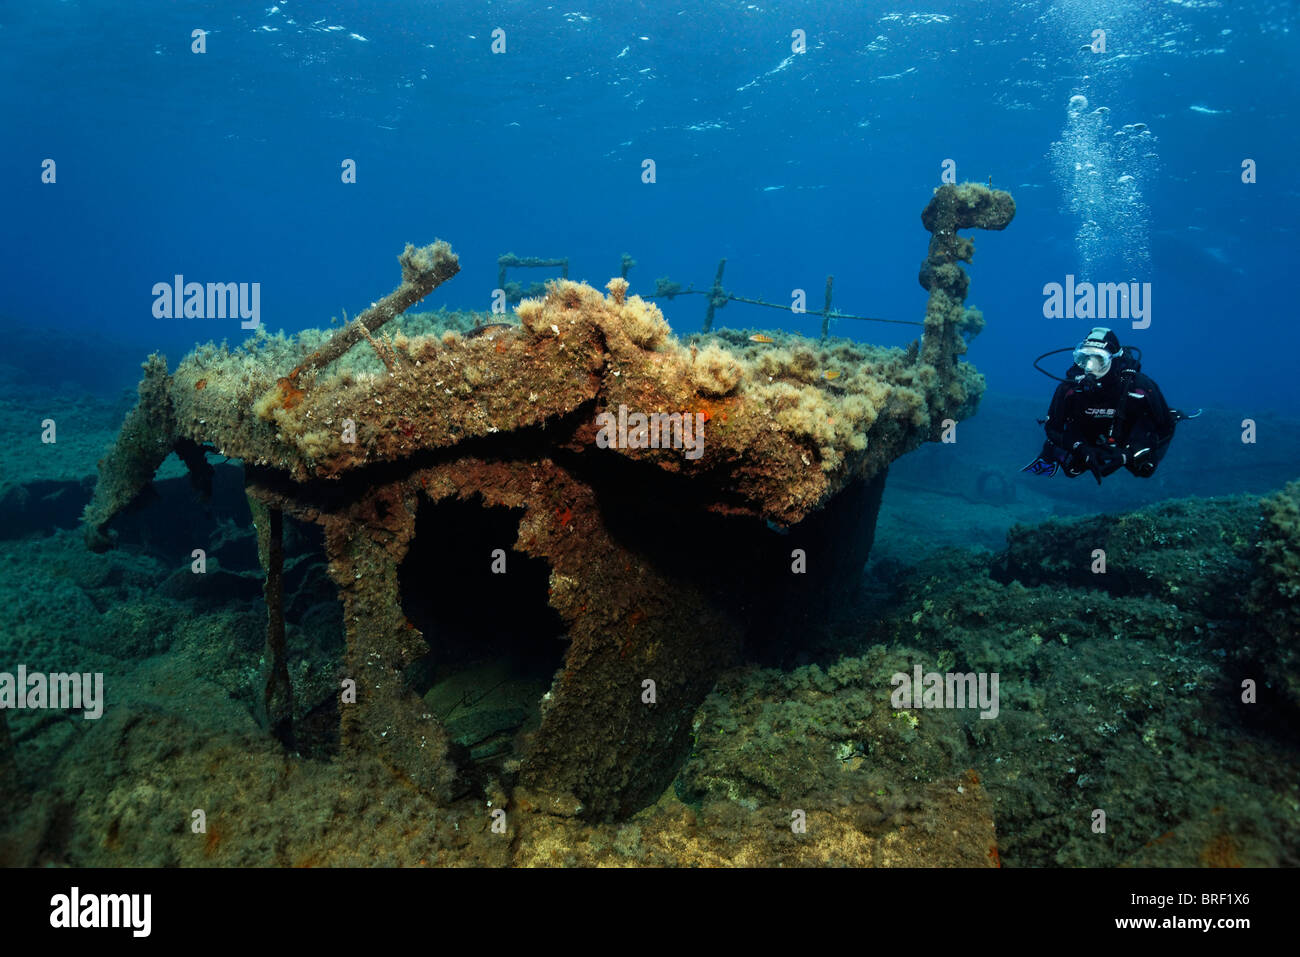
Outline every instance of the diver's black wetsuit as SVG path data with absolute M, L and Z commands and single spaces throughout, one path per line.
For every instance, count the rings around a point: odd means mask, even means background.
M 1090 469 L 1099 479 L 1125 467 L 1136 476 L 1149 478 L 1165 454 L 1174 434 L 1176 420 L 1154 380 L 1134 369 L 1113 367 L 1100 379 L 1084 375 L 1079 366 L 1073 366 L 1054 394 L 1045 426 L 1047 440 L 1042 453 L 1042 459 L 1061 463 L 1069 477 L 1075 477 Z

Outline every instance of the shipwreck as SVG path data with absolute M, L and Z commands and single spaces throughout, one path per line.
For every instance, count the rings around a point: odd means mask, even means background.
M 103 460 L 83 525 L 91 548 L 112 547 L 116 516 L 142 492 L 166 457 L 177 454 L 199 487 L 210 481 L 212 454 L 239 462 L 255 523 L 268 612 L 263 720 L 269 733 L 295 748 L 294 695 L 285 643 L 284 537 L 287 520 L 319 527 L 340 601 L 347 646 L 338 690 L 339 749 L 376 752 L 391 769 L 440 799 L 458 794 L 468 760 L 411 686 L 408 669 L 441 641 L 438 632 L 410 615 L 411 557 L 417 546 L 445 548 L 508 577 L 518 561 L 545 563 L 547 603 L 567 632 L 561 665 L 502 769 L 510 800 L 604 819 L 629 814 L 661 794 L 689 749 L 692 718 L 720 672 L 735 661 L 743 645 L 787 632 L 863 569 L 889 464 L 975 411 L 984 378 L 960 357 L 984 320 L 965 304 L 973 243 L 960 229 L 1005 229 L 1015 213 L 1011 195 L 972 183 L 937 188 L 921 216 L 931 242 L 918 279 L 929 294 L 921 338 L 908 350 L 779 335 L 752 337 L 724 329 L 685 339 L 674 336 L 658 307 L 633 294 L 622 276 L 600 290 L 562 278 L 493 323 L 470 331 L 413 332 L 403 328 L 403 312 L 456 275 L 460 264 L 448 243 L 405 248 L 399 286 L 335 333 L 302 333 L 282 347 L 243 351 L 202 345 L 171 370 L 157 354 L 146 361 L 138 401 Z M 429 519 L 451 501 L 509 516 L 510 540 L 469 540 Z M 417 587 L 436 599 L 440 582 L 425 578 Z

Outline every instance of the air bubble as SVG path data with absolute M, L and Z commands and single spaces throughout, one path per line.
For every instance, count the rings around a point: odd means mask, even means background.
M 1102 106 L 1091 108 L 1086 96 L 1078 93 L 1069 99 L 1068 114 L 1059 141 L 1053 144 L 1051 153 L 1055 177 L 1061 188 L 1066 209 L 1076 217 L 1075 245 L 1079 258 L 1078 275 L 1091 281 L 1104 281 L 1112 272 L 1139 273 L 1149 265 L 1149 211 L 1142 194 L 1141 183 L 1153 175 L 1158 158 L 1152 150 L 1157 140 L 1144 123 L 1125 124 L 1121 130 L 1111 126 L 1109 108 Z

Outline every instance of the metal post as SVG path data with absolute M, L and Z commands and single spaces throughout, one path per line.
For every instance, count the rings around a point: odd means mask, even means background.
M 719 302 L 725 304 L 726 300 L 721 283 L 726 261 L 725 257 L 719 261 L 714 282 L 708 295 L 709 302 L 702 332 L 711 332 L 716 307 Z
M 833 275 L 828 275 L 825 286 L 824 307 L 822 313 L 822 320 L 821 339 L 824 341 L 828 338 L 832 296 Z
M 264 705 L 268 727 L 274 737 L 288 748 L 294 748 L 292 687 L 288 669 L 283 604 L 283 513 L 281 509 L 266 504 L 250 493 L 248 499 L 256 526 L 259 558 L 265 573 L 264 592 L 268 615 L 264 657 L 267 669 L 264 693 Z

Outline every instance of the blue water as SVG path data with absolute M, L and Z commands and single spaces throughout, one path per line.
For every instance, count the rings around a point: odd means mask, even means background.
M 1290 166 L 1300 151 L 1293 115 L 1297 89 L 1295 5 L 1261 2 L 964 3 L 678 2 L 310 3 L 33 2 L 0 6 L 0 113 L 3 117 L 0 314 L 75 348 L 81 331 L 168 351 L 173 361 L 197 340 L 246 337 L 235 321 L 154 319 L 151 286 L 172 277 L 262 283 L 262 322 L 293 331 L 363 307 L 393 286 L 401 245 L 449 239 L 464 270 L 427 303 L 487 309 L 500 253 L 571 257 L 571 275 L 603 286 L 626 251 L 636 258 L 632 290 L 649 294 L 660 275 L 703 288 L 724 256 L 728 290 L 783 303 L 800 287 L 817 310 L 827 274 L 835 274 L 835 307 L 856 314 L 920 320 L 926 296 L 914 277 L 928 240 L 918 216 L 950 158 L 958 176 L 1011 190 L 1019 213 L 1005 234 L 977 234 L 970 299 L 989 321 L 969 355 L 999 394 L 1048 397 L 1052 385 L 1029 367 L 1034 355 L 1078 341 L 1094 321 L 1044 319 L 1042 286 L 1086 269 L 1069 184 L 1054 173 L 1052 151 L 1067 129 L 1067 100 L 1077 92 L 1110 111 L 1104 132 L 1146 123 L 1152 156 L 1104 169 L 1100 228 L 1134 232 L 1138 249 L 1092 256 L 1099 280 L 1152 282 L 1152 326 L 1140 332 L 1112 323 L 1145 351 L 1146 365 L 1174 405 L 1288 408 L 1298 333 L 1290 290 L 1300 193 Z M 819 321 L 731 303 L 718 322 L 818 332 Z M 839 320 L 833 333 L 904 346 L 916 328 Z M 700 327 L 702 297 L 664 304 L 679 334 Z M 1112 181 L 1131 174 L 1141 202 L 1127 208 Z M 1081 51 L 1096 27 L 1107 29 L 1107 52 Z M 356 160 L 358 183 L 340 183 L 340 163 Z M 1242 159 L 1256 160 L 1258 183 L 1241 183 Z M 41 162 L 56 160 L 57 184 L 41 184 Z M 207 30 L 205 54 L 190 52 L 193 29 Z M 657 182 L 641 182 L 643 159 L 656 161 Z M 792 53 L 792 30 L 805 31 L 807 52 Z M 506 52 L 491 52 L 493 29 L 505 30 Z

